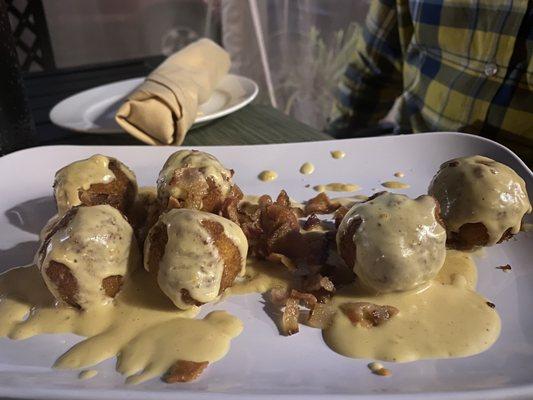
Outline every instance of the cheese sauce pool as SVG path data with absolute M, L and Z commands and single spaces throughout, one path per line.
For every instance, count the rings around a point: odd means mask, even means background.
M 127 377 L 127 383 L 138 383 L 162 375 L 178 360 L 200 362 L 207 361 L 211 363 L 220 359 L 228 352 L 231 340 L 242 332 L 242 322 L 224 311 L 214 311 L 202 319 L 191 319 L 199 312 L 198 308 L 180 312 L 161 292 L 147 271 L 139 270 L 126 283 L 113 304 L 97 307 L 81 312 L 65 306 L 57 306 L 44 284 L 35 266 L 13 268 L 0 276 L 0 335 L 14 339 L 23 339 L 45 333 L 65 333 L 70 332 L 87 337 L 60 356 L 53 367 L 63 369 L 80 369 L 89 367 L 107 359 L 119 355 L 116 370 Z
M 323 330 L 324 341 L 333 351 L 348 357 L 403 362 L 427 359 L 463 357 L 480 353 L 490 348 L 498 338 L 501 328 L 500 318 L 496 310 L 487 305 L 487 300 L 474 291 L 477 280 L 477 270 L 470 254 L 448 249 L 444 266 L 434 280 L 420 289 L 407 292 L 396 292 L 385 294 L 375 294 L 355 283 L 338 291 L 329 304 L 338 310 L 330 327 Z M 275 268 L 266 261 L 249 260 L 246 276 L 231 289 L 232 296 L 260 292 L 265 292 L 273 288 L 290 288 L 289 275 L 284 269 Z M 377 327 L 367 328 L 352 325 L 348 318 L 338 309 L 340 305 L 348 302 L 369 302 L 381 305 L 391 305 L 399 309 L 399 314 Z
M 125 376 L 128 383 L 138 383 L 164 374 L 176 360 L 216 362 L 228 352 L 231 340 L 240 334 L 243 328 L 240 320 L 223 311 L 212 312 L 203 319 L 191 319 L 198 313 L 198 307 L 183 311 L 177 309 L 144 270 L 136 271 L 112 304 L 81 312 L 71 308 L 57 305 L 45 286 L 36 267 L 17 267 L 0 276 L 0 335 L 15 339 L 23 339 L 44 333 L 63 333 L 70 332 L 87 337 L 62 355 L 55 363 L 55 368 L 84 369 L 119 354 L 116 369 Z M 332 324 L 322 332 L 327 345 L 336 352 L 349 357 L 405 362 L 421 359 L 461 357 L 479 353 L 489 348 L 496 340 L 500 331 L 500 320 L 496 310 L 488 306 L 485 299 L 474 291 L 477 275 L 476 268 L 469 254 L 448 250 L 445 264 L 433 282 L 418 290 L 380 294 L 371 293 L 356 284 L 340 289 L 330 302 L 333 307 L 339 307 L 342 303 L 364 301 L 398 307 L 400 313 L 378 327 L 368 328 L 353 326 L 343 312 L 337 312 Z M 228 292 L 226 296 L 265 292 L 275 287 L 290 287 L 291 276 L 279 264 L 249 259 L 245 275 Z
M 340 311 L 336 313 L 330 326 L 323 331 L 323 337 L 328 346 L 336 352 L 348 357 L 403 362 L 426 359 L 463 357 L 480 353 L 488 349 L 498 338 L 501 328 L 501 322 L 496 310 L 487 305 L 487 300 L 474 291 L 477 273 L 475 265 L 469 256 L 459 252 L 448 251 L 446 262 L 436 279 L 421 289 L 404 292 L 381 294 L 372 293 L 357 284 L 343 288 L 334 296 L 331 305 L 337 308 L 343 303 L 352 302 L 369 302 L 381 305 L 390 305 L 399 309 L 399 313 L 381 325 L 370 328 L 352 325 L 349 319 Z

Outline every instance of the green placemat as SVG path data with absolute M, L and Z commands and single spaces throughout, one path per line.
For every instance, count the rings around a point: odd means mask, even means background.
M 294 119 L 269 106 L 259 105 L 249 105 L 242 109 L 225 117 L 213 121 L 192 130 L 187 134 L 184 145 L 192 146 L 215 145 L 266 144 L 326 140 L 334 139 L 332 137 Z M 96 145 L 143 145 L 145 144 L 126 134 L 81 134 L 73 131 L 71 136 L 45 143 L 46 145 L 61 144 Z
M 269 106 L 255 105 L 250 105 L 237 112 L 190 131 L 186 137 L 183 145 L 219 145 L 252 144 L 279 143 L 313 141 L 333 139 L 332 137 L 294 119 Z

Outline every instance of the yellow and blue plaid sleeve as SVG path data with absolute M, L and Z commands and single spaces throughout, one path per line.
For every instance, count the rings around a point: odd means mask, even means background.
M 402 92 L 402 48 L 400 42 L 399 23 L 403 20 L 399 18 L 396 0 L 376 0 L 371 2 L 370 8 L 365 23 L 363 34 L 359 36 L 353 58 L 346 69 L 344 76 L 337 90 L 333 121 L 330 125 L 329 132 L 336 137 L 341 137 L 354 131 L 376 123 L 389 111 L 395 100 Z

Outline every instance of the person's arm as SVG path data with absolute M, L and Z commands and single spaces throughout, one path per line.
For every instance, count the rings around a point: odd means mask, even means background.
M 328 132 L 337 137 L 349 137 L 351 132 L 373 125 L 385 116 L 392 106 L 395 100 L 402 93 L 402 51 L 399 36 L 397 2 L 393 0 L 373 0 L 365 22 L 363 34 L 359 36 L 353 58 L 346 70 L 342 81 L 339 86 L 336 96 L 336 119 L 329 125 Z

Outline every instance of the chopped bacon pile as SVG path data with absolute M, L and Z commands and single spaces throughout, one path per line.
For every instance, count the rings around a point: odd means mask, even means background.
M 260 197 L 257 204 L 251 204 L 247 203 L 239 205 L 232 203 L 226 203 L 223 209 L 223 216 L 235 222 L 241 227 L 249 242 L 250 253 L 257 257 L 271 259 L 284 265 L 290 269 L 294 266 L 296 261 L 300 260 L 313 264 L 317 264 L 324 259 L 325 245 L 325 238 L 323 234 L 318 236 L 303 235 L 300 230 L 300 224 L 298 220 L 302 212 L 299 208 L 293 207 L 286 192 L 282 190 L 274 202 L 267 194 Z
M 313 198 L 307 201 L 304 210 L 304 215 L 319 214 L 328 214 L 332 213 L 338 209 L 341 205 L 337 202 L 332 202 L 329 198 L 326 193 L 322 192 Z
M 206 368 L 210 364 L 206 361 L 202 362 L 195 362 L 189 361 L 179 360 L 170 368 L 163 378 L 166 383 L 189 382 L 197 379 Z
M 321 303 L 325 303 L 331 297 L 335 290 L 335 287 L 332 281 L 327 277 L 320 274 L 314 274 L 305 279 L 303 283 L 303 289 L 307 292 L 312 293 L 317 299 Z
M 311 278 L 307 278 L 302 285 L 302 290 L 293 289 L 291 290 L 275 288 L 270 291 L 270 299 L 273 304 L 284 308 L 281 321 L 281 332 L 285 335 L 291 335 L 299 331 L 299 321 L 302 316 L 300 306 L 310 310 L 307 314 L 306 324 L 312 327 L 323 328 L 329 324 L 334 313 L 331 307 L 325 304 L 335 289 L 332 282 L 327 278 L 318 274 Z M 324 293 L 328 293 L 327 297 Z
M 397 314 L 398 314 L 399 310 L 392 306 L 385 305 L 383 306 L 367 302 L 357 302 L 355 303 L 343 303 L 340 307 L 344 314 L 349 318 L 353 325 L 359 325 L 365 328 L 369 328 L 381 325 Z
M 292 335 L 299 332 L 299 326 L 298 322 L 299 314 L 299 303 L 298 299 L 291 296 L 287 299 L 282 317 L 282 333 L 287 336 Z

